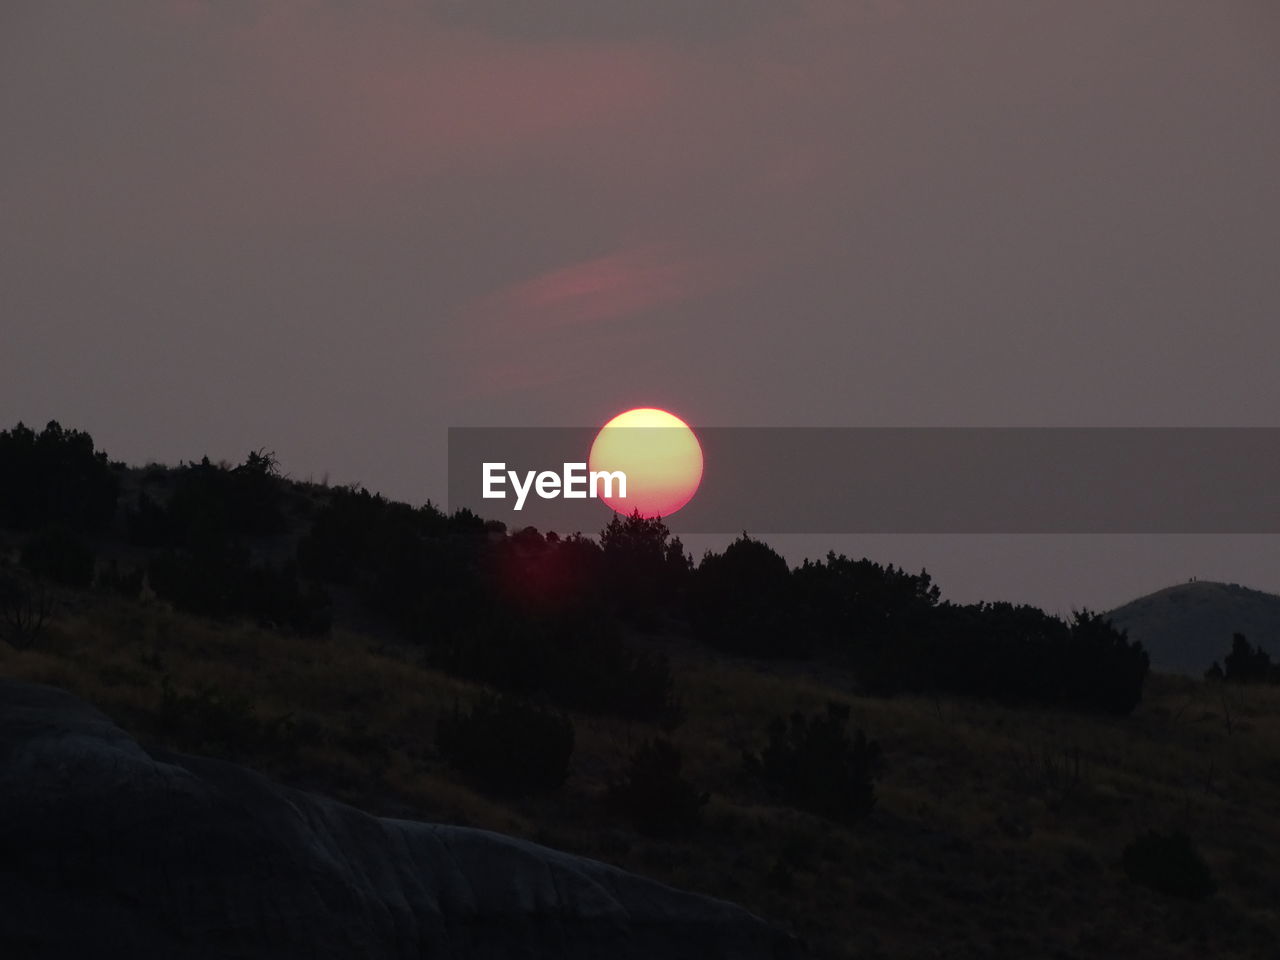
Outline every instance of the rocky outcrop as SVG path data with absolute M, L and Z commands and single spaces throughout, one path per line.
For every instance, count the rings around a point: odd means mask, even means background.
M 800 954 L 791 939 L 733 904 L 681 892 L 602 864 L 486 831 L 373 817 L 332 801 L 284 787 L 234 764 L 144 749 L 97 710 L 61 690 L 0 680 L 0 956 L 19 958 L 252 958 L 256 960 L 388 958 L 447 960 L 689 960 L 789 958 Z

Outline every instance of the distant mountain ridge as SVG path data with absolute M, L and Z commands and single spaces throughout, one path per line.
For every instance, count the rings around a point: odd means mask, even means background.
M 1233 632 L 1245 634 L 1252 643 L 1259 645 L 1275 659 L 1280 656 L 1280 596 L 1232 583 L 1196 580 L 1171 586 L 1128 602 L 1106 614 L 1116 626 L 1127 630 L 1130 638 L 1141 641 L 1150 655 L 1153 669 L 1199 676 L 1216 660 L 1220 660 L 1230 650 Z

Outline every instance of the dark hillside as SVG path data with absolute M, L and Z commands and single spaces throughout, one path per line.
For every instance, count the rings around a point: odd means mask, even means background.
M 1172 586 L 1131 601 L 1111 611 L 1108 615 L 1115 624 L 1144 645 L 1151 655 L 1153 668 L 1198 676 L 1230 650 L 1233 633 L 1241 633 L 1268 652 L 1273 660 L 1280 659 L 1280 596 L 1239 585 L 1207 581 L 1194 581 Z
M 293 483 L 261 452 L 236 465 L 126 468 L 56 431 L 46 440 L 112 508 L 84 515 L 53 499 L 37 522 L 8 525 L 0 571 L 0 675 L 62 687 L 97 707 L 147 748 L 222 758 L 379 815 L 483 827 L 610 863 L 680 888 L 732 901 L 804 937 L 820 957 L 1260 957 L 1275 942 L 1280 810 L 1280 688 L 1147 675 L 1146 651 L 1105 619 L 1085 611 L 1066 622 L 1025 604 L 947 604 L 928 575 L 834 555 L 790 570 L 766 544 L 747 537 L 695 563 L 660 522 L 618 518 L 597 538 L 502 528 L 472 515 L 392 502 L 365 490 Z

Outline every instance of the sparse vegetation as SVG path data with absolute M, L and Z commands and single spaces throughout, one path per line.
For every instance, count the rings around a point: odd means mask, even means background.
M 81 532 L 101 530 L 114 516 L 120 485 L 109 464 L 105 452 L 95 451 L 93 439 L 85 432 L 65 429 L 52 420 L 39 434 L 19 422 L 12 430 L 0 431 L 0 526 L 23 531 L 38 530 L 59 524 Z
M 0 638 L 16 649 L 25 650 L 36 646 L 42 638 L 47 624 L 58 608 L 57 600 L 50 590 L 42 584 L 29 582 L 12 575 L 0 572 Z
M 709 793 L 700 791 L 682 774 L 683 758 L 678 748 L 667 738 L 657 737 L 641 743 L 631 755 L 624 775 L 610 784 L 606 798 L 609 807 L 629 819 L 643 835 L 665 837 L 687 836 L 697 829 L 701 821 L 701 811 L 709 799 Z
M 851 824 L 868 816 L 875 805 L 874 782 L 884 770 L 884 758 L 879 744 L 868 739 L 862 730 L 857 730 L 851 738 L 846 729 L 850 713 L 849 705 L 831 701 L 823 713 L 810 716 L 795 711 L 787 721 L 777 716 L 770 725 L 767 744 L 759 754 L 749 753 L 744 756 L 744 768 L 749 775 L 760 780 L 778 796 L 800 808 L 835 821 Z
M 1205 673 L 1206 680 L 1223 680 L 1234 683 L 1280 683 L 1280 667 L 1273 663 L 1269 654 L 1260 645 L 1256 646 L 1250 643 L 1245 635 L 1236 632 L 1233 636 L 1231 651 L 1223 658 L 1222 666 L 1216 660 Z
M 485 696 L 478 699 L 465 712 L 458 704 L 440 716 L 436 732 L 436 747 L 451 766 L 474 780 L 484 790 L 503 795 L 520 795 L 555 790 L 567 779 L 574 742 L 574 726 L 568 717 L 507 696 Z
M 190 691 L 176 690 L 168 676 L 160 677 L 160 699 L 155 714 L 155 721 L 161 733 L 186 751 L 228 758 L 261 755 L 265 752 L 278 749 L 287 732 L 290 718 L 285 716 L 266 721 L 258 715 L 252 699 L 247 693 L 231 690 L 218 690 L 205 683 Z
M 685 623 L 700 602 L 699 571 L 658 524 L 630 525 L 618 536 L 666 586 L 656 613 L 610 600 L 610 571 L 596 539 L 502 529 L 473 516 L 393 503 L 360 490 L 294 485 L 259 462 L 238 480 L 234 468 L 200 464 L 192 469 L 107 470 L 121 482 L 126 510 L 95 534 L 68 527 L 99 550 L 97 591 L 55 585 L 0 561 L 0 674 L 64 687 L 92 702 L 150 746 L 218 755 L 382 814 L 468 824 L 549 842 L 697 891 L 734 900 L 805 935 L 818 957 L 917 956 L 948 942 L 960 956 L 1046 956 L 1052 949 L 1140 958 L 1255 957 L 1273 944 L 1279 841 L 1272 811 L 1280 808 L 1280 687 L 1146 675 L 1145 652 L 1092 613 L 1064 621 L 1027 606 L 945 604 L 929 576 L 838 557 L 786 572 L 761 544 L 736 548 L 733 563 L 710 564 L 708 584 L 741 562 L 778 588 L 793 641 L 750 655 L 736 643 L 751 627 L 715 638 Z M 1148 823 L 1176 823 L 1196 838 L 1218 893 L 1194 909 L 1135 887 L 1119 854 Z M 190 482 L 199 501 L 237 504 L 221 533 L 171 505 L 179 484 Z M 298 630 L 288 611 L 311 590 L 334 622 L 328 631 Z M 44 525 L 1 531 L 13 558 Z M 704 610 L 735 612 L 728 586 Z M 572 764 L 564 766 L 564 724 L 572 724 Z
M 65 527 L 54 526 L 30 537 L 22 548 L 21 563 L 34 576 L 65 586 L 85 588 L 89 586 L 94 579 L 95 551 L 85 540 Z
M 1194 847 L 1189 837 L 1179 830 L 1166 834 L 1155 831 L 1149 831 L 1134 839 L 1125 849 L 1122 861 L 1126 874 L 1134 881 L 1166 895 L 1193 900 L 1203 899 L 1214 894 L 1215 886 L 1209 867 Z

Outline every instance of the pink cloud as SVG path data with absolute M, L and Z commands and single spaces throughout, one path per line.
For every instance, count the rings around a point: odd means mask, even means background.
M 562 327 L 612 321 L 686 298 L 713 284 L 720 270 L 673 256 L 673 252 L 659 247 L 645 247 L 617 252 L 552 270 L 513 285 L 481 299 L 468 311 L 475 322 L 485 327 L 499 327 L 506 332 L 539 333 Z
M 745 266 L 725 257 L 704 256 L 667 243 L 637 246 L 550 270 L 482 297 L 465 307 L 460 316 L 465 329 L 463 351 L 468 379 L 483 389 L 515 389 L 571 379 L 582 355 L 598 356 L 631 343 L 652 342 L 651 332 L 642 320 L 661 308 L 693 300 L 740 283 Z

